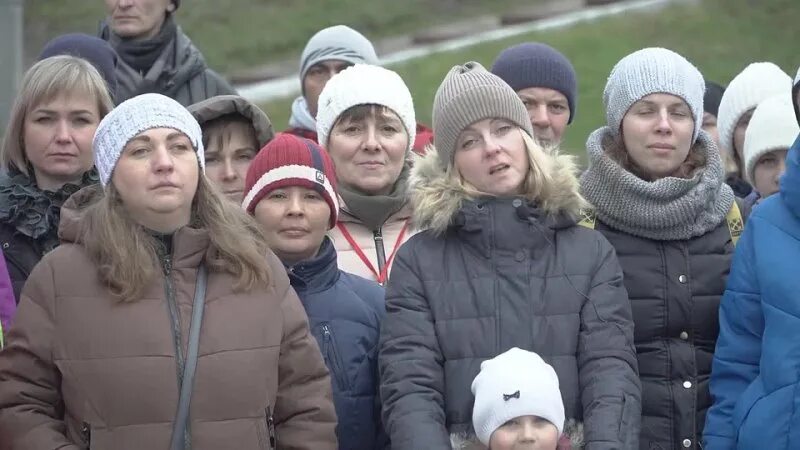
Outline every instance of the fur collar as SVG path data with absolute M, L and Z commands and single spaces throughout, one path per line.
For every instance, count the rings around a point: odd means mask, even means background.
M 564 430 L 558 445 L 557 450 L 580 450 L 585 447 L 583 423 L 571 419 L 566 422 Z M 473 431 L 461 433 L 453 433 L 450 436 L 452 450 L 484 450 L 487 448 L 481 444 Z

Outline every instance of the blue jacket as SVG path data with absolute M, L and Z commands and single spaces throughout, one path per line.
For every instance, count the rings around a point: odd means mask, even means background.
M 765 199 L 753 211 L 737 247 L 726 290 L 720 306 L 720 333 L 713 362 L 710 389 L 714 403 L 708 414 L 704 434 L 706 450 L 767 448 L 771 450 L 800 449 L 800 137 L 787 155 L 787 169 L 780 182 L 780 193 Z
M 316 257 L 287 268 L 291 284 L 302 301 L 309 319 L 309 326 L 318 343 L 331 376 L 335 408 L 338 418 L 337 433 L 340 450 L 372 450 L 385 448 L 387 444 L 380 417 L 380 403 L 378 392 L 377 350 L 381 322 L 385 314 L 384 290 L 378 283 L 338 270 L 337 257 L 332 241 L 326 237 Z

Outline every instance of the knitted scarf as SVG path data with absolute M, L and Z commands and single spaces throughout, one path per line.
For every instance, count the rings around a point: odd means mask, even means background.
M 580 179 L 583 196 L 594 206 L 598 219 L 610 227 L 636 236 L 657 240 L 684 240 L 703 235 L 719 226 L 723 222 L 734 201 L 734 195 L 730 187 L 724 183 L 724 171 L 721 159 L 714 143 L 706 133 L 701 132 L 691 151 L 700 152 L 706 159 L 706 166 L 699 169 L 688 179 L 668 177 L 652 182 L 645 181 L 626 170 L 608 156 L 605 150 L 614 144 L 610 128 L 604 127 L 592 132 L 587 141 L 589 167 Z
M 348 212 L 363 222 L 366 227 L 373 231 L 379 230 L 390 216 L 401 209 L 408 201 L 406 194 L 410 164 L 405 164 L 391 192 L 386 195 L 369 195 L 343 185 L 339 185 L 339 193 L 347 208 Z
M 110 42 L 122 60 L 135 70 L 142 74 L 146 74 L 150 69 L 162 53 L 164 48 L 175 39 L 177 32 L 177 26 L 171 14 L 168 14 L 158 34 L 152 38 L 146 40 L 128 39 L 122 38 L 115 34 L 108 28 L 110 35 Z

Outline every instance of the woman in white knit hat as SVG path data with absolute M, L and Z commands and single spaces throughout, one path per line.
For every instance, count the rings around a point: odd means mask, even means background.
M 786 169 L 785 162 L 788 150 L 800 133 L 800 127 L 795 119 L 793 104 L 790 96 L 785 93 L 767 99 L 760 103 L 754 112 L 746 133 L 744 148 L 745 176 L 752 185 L 756 194 L 754 204 L 779 191 L 779 179 Z
M 28 279 L 6 347 L 0 355 L 0 449 L 32 448 L 175 449 L 213 450 L 228 448 L 255 450 L 267 448 L 336 449 L 335 415 L 328 372 L 308 327 L 307 317 L 277 257 L 268 249 L 255 222 L 240 207 L 226 200 L 205 176 L 201 126 L 180 103 L 159 94 L 143 94 L 121 104 L 100 122 L 93 140 L 94 159 L 101 185 L 88 187 L 73 195 L 63 208 L 59 235 L 64 243 L 44 257 Z
M 746 180 L 744 154 L 745 134 L 754 110 L 761 101 L 778 94 L 786 94 L 791 88 L 792 81 L 789 75 L 772 62 L 758 62 L 749 65 L 731 81 L 726 89 L 720 102 L 718 113 L 718 127 L 721 145 L 731 151 L 738 166 L 738 173 L 725 181 L 733 188 L 736 197 L 744 198 L 752 193 L 752 187 Z
M 416 234 L 399 250 L 386 293 L 386 316 L 382 324 L 379 363 L 384 423 L 394 450 L 444 449 L 452 446 L 451 440 L 474 440 L 471 384 L 483 361 L 514 347 L 536 352 L 552 366 L 560 384 L 565 417 L 584 422 L 588 448 L 637 448 L 640 414 L 640 390 L 636 369 L 630 306 L 622 281 L 622 272 L 610 244 L 598 233 L 577 225 L 585 202 L 579 193 L 573 157 L 546 152 L 534 140 L 528 110 L 510 86 L 474 61 L 452 67 L 436 93 L 433 111 L 434 146 L 413 165 L 410 189 L 415 224 L 425 231 Z
M 385 285 L 396 251 L 415 232 L 410 223 L 411 211 L 406 195 L 410 165 L 409 159 L 416 132 L 415 112 L 411 94 L 402 79 L 394 72 L 374 65 L 356 64 L 335 75 L 326 85 L 320 96 L 316 121 L 319 143 L 326 148 L 334 162 L 339 189 L 341 209 L 336 227 L 330 232 L 338 253 L 339 268 Z
M 720 155 L 712 138 L 702 129 L 704 80 L 699 71 L 682 56 L 664 48 L 645 48 L 625 57 L 612 69 L 603 94 L 607 124 L 590 135 L 587 142 L 589 166 L 581 179 L 582 193 L 593 206 L 583 223 L 601 232 L 615 248 L 624 272 L 624 280 L 633 310 L 638 365 L 642 386 L 642 420 L 640 449 L 698 448 L 707 409 L 710 405 L 708 379 L 711 369 L 710 363 L 718 333 L 717 314 L 736 240 L 741 232 L 743 214 L 730 187 L 723 182 L 725 174 Z

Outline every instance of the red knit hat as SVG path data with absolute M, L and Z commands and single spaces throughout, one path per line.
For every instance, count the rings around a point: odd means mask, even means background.
M 279 133 L 260 150 L 250 165 L 245 182 L 245 196 L 242 206 L 252 215 L 256 206 L 263 197 L 273 190 L 285 187 L 298 186 L 315 190 L 321 194 L 331 210 L 329 228 L 333 228 L 336 223 L 339 209 L 334 166 L 327 152 L 313 141 L 287 133 Z

